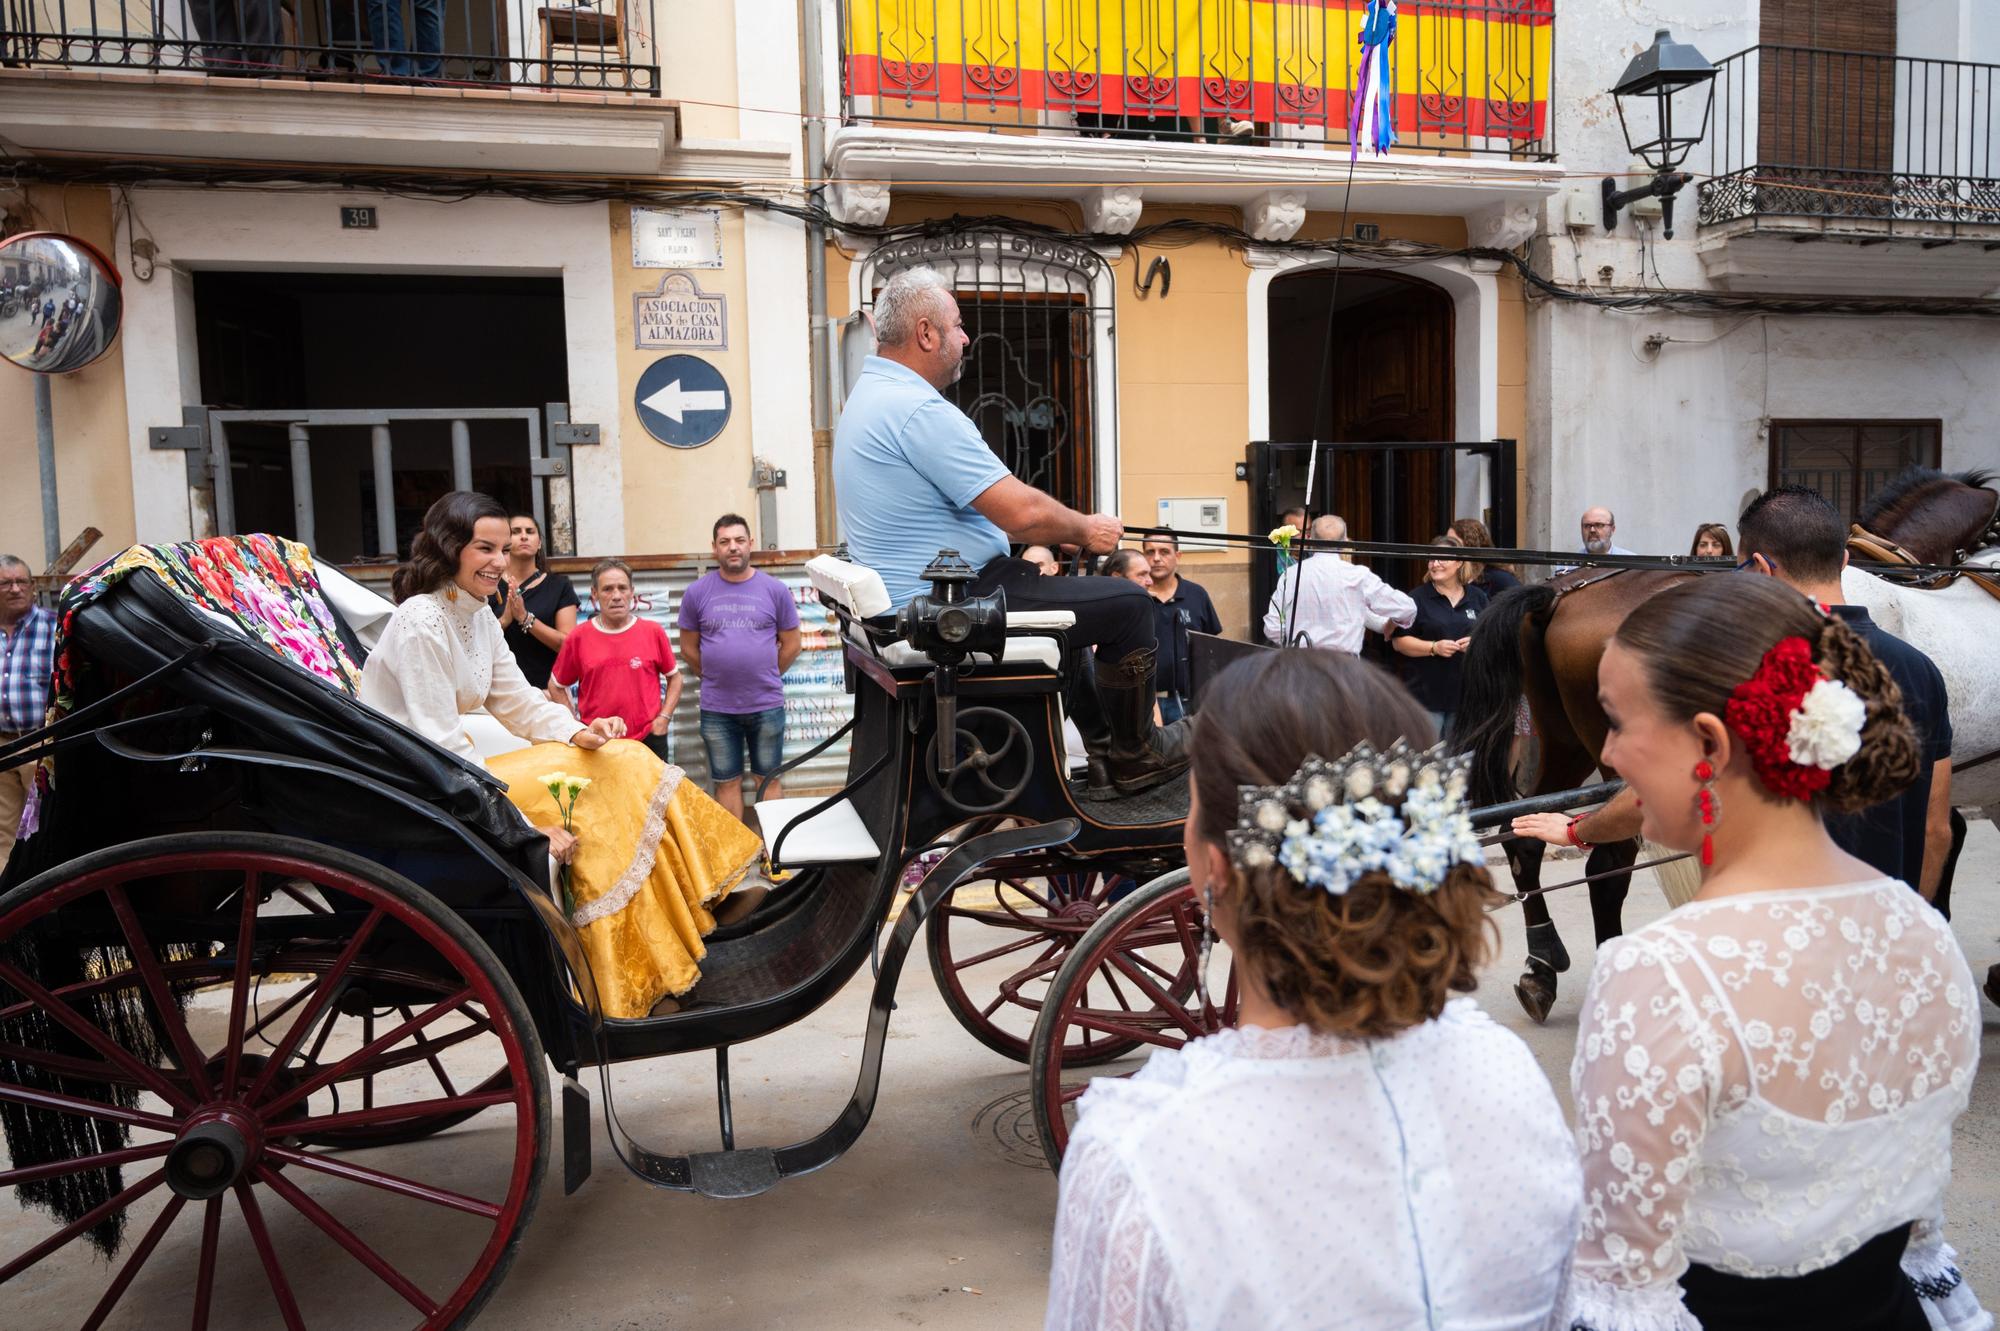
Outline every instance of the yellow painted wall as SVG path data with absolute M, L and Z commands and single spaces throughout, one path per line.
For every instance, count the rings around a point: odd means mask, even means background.
M 736 10 L 731 0 L 703 0 L 699 3 L 685 3 L 680 0 L 658 0 L 653 12 L 661 35 L 654 52 L 661 67 L 661 85 L 665 98 L 678 103 L 683 138 L 729 139 L 738 135 Z M 772 39 L 795 43 L 799 39 L 796 30 L 772 35 Z
M 86 561 L 101 558 L 136 539 L 121 346 L 116 343 L 105 357 L 81 371 L 56 377 L 52 384 L 60 523 L 58 545 L 64 545 L 86 526 L 98 527 L 105 535 Z M 32 374 L 0 364 L 0 472 L 7 480 L 0 488 L 0 549 L 22 556 L 38 573 L 44 565 L 44 548 Z M 76 185 L 66 190 L 37 186 L 26 190 L 30 214 L 25 220 L 32 229 L 69 231 L 108 254 L 114 253 L 112 195 L 106 190 Z
M 731 416 L 722 434 L 697 449 L 674 449 L 654 439 L 640 422 L 633 400 L 639 377 L 655 360 L 674 352 L 634 346 L 633 295 L 654 292 L 668 270 L 632 267 L 631 208 L 619 204 L 610 211 L 621 423 L 620 427 L 626 546 L 632 552 L 707 551 L 714 519 L 729 511 L 744 514 L 756 523 L 756 495 L 751 485 L 752 443 L 748 342 L 753 333 L 745 293 L 742 215 L 725 210 L 722 217 L 724 268 L 688 270 L 703 292 L 726 298 L 728 349 L 688 351 L 720 369 L 731 390 Z
M 1169 250 L 1131 246 L 1116 260 L 1113 280 L 1120 461 L 1120 509 L 1129 524 L 1151 524 L 1161 498 L 1225 497 L 1232 529 L 1246 531 L 1251 523 L 1249 484 L 1234 479 L 1234 467 L 1245 460 L 1249 391 L 1247 282 L 1251 271 L 1242 253 L 1206 240 Z M 1521 438 L 1525 429 L 1526 323 L 1518 278 L 1505 271 L 1500 278 L 1498 412 L 1502 437 Z M 894 224 L 948 216 L 1005 216 L 1081 230 L 1082 219 L 1073 205 L 1005 200 L 927 199 L 897 195 L 889 220 Z M 1189 552 L 1183 570 L 1210 590 L 1229 634 L 1244 635 L 1251 619 L 1247 563 L 1239 552 Z M 1467 243 L 1464 222 L 1456 217 L 1353 214 L 1348 223 L 1379 223 L 1383 239 L 1415 240 L 1456 247 Z M 836 316 L 849 312 L 852 257 L 835 246 L 829 257 L 829 306 Z M 1138 296 L 1135 280 L 1163 252 L 1173 269 L 1170 295 Z M 1171 209 L 1148 207 L 1142 220 L 1147 224 L 1181 216 L 1241 225 L 1235 209 Z M 1309 215 L 1300 236 L 1321 239 L 1337 234 L 1339 215 L 1316 213 Z

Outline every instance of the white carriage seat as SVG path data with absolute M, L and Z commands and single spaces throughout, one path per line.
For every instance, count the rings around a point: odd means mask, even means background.
M 878 648 L 872 645 L 857 622 L 890 612 L 891 603 L 879 574 L 870 568 L 826 554 L 809 559 L 805 568 L 814 587 L 847 609 L 851 621 L 847 639 L 863 652 L 872 652 L 893 668 L 923 667 L 930 664 L 926 655 L 900 640 Z M 1067 611 L 1009 611 L 1006 618 L 1009 635 L 1003 658 L 1005 663 L 1031 663 L 1059 672 L 1062 665 L 1060 644 L 1056 638 L 1021 630 L 1062 631 L 1075 624 L 1074 614 Z M 992 656 L 976 652 L 970 659 L 976 664 L 991 664 Z
M 849 862 L 880 861 L 882 852 L 850 800 L 841 799 L 796 827 L 784 841 L 781 861 L 774 861 L 774 868 Z M 789 796 L 758 801 L 751 806 L 767 851 L 778 846 L 779 835 L 823 800 L 823 796 Z

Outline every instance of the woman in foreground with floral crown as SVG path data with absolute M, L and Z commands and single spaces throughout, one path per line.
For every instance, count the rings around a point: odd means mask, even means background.
M 1099 1079 L 1085 1095 L 1063 1169 L 1047 1324 L 1051 1331 L 1208 1331 L 1216 1329 L 1539 1331 L 1554 1325 L 1578 1217 L 1581 1178 L 1556 1097 L 1525 1045 L 1464 997 L 1495 940 L 1486 909 L 1498 901 L 1464 810 L 1464 768 L 1432 750 L 1431 723 L 1413 698 L 1378 669 L 1339 653 L 1283 650 L 1235 663 L 1209 687 L 1197 725 L 1185 847 L 1193 885 L 1232 955 L 1240 997 L 1239 1026 L 1155 1055 L 1130 1080 Z
M 1890 797 L 1916 774 L 1916 744 L 1887 671 L 1844 623 L 1772 579 L 1721 574 L 1666 591 L 1641 605 L 1620 626 L 1600 665 L 1600 696 L 1612 726 L 1602 757 L 1640 796 L 1646 838 L 1700 854 L 1704 882 L 1693 902 L 1599 949 L 1571 1073 L 1585 1176 L 1584 1227 L 1573 1270 L 1568 1323 L 1588 1331 L 1762 1331 L 1779 1326 L 1845 1331 L 1923 1331 L 1932 1321 L 1964 1331 L 1991 1327 L 1942 1238 L 1942 1199 L 1950 1176 L 1952 1124 L 1966 1106 L 1982 1037 L 1977 990 L 1948 924 L 1914 892 L 1838 849 L 1822 827 L 1822 811 L 1858 809 Z

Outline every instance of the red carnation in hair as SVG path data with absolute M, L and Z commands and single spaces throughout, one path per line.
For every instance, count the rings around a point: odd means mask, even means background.
M 1796 763 L 1790 755 L 1789 736 L 1793 714 L 1800 708 L 1807 693 L 1823 678 L 1812 658 L 1811 644 L 1801 635 L 1784 638 L 1765 653 L 1757 673 L 1733 690 L 1724 715 L 1728 727 L 1742 738 L 1763 784 L 1775 795 L 1807 800 L 1830 784 L 1832 771 Z

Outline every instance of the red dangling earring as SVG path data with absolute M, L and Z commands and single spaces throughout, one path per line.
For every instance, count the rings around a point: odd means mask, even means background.
M 1702 784 L 1698 796 L 1698 805 L 1704 832 L 1700 849 L 1700 863 L 1705 867 L 1713 865 L 1712 833 L 1717 820 L 1717 810 L 1713 788 L 1714 770 L 1711 763 L 1705 759 L 1698 762 L 1694 770 L 1694 777 Z

